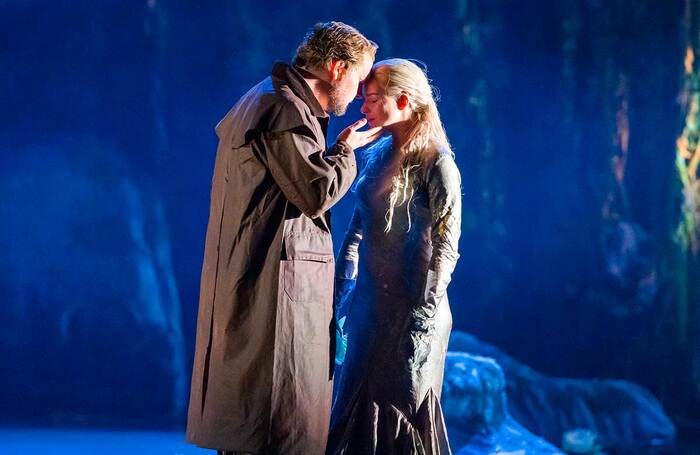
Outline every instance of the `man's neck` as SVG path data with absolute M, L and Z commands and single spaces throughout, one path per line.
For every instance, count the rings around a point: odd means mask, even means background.
M 299 68 L 304 80 L 310 88 L 315 97 L 323 109 L 327 112 L 330 101 L 329 94 L 331 86 L 322 76 L 318 71 L 310 70 L 306 68 Z

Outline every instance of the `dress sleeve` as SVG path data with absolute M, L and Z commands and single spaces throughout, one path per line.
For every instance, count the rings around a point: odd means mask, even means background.
M 428 193 L 432 224 L 431 229 L 432 253 L 424 293 L 424 300 L 415 313 L 414 328 L 421 331 L 427 331 L 430 327 L 438 306 L 443 299 L 459 256 L 458 245 L 461 229 L 461 179 L 459 171 L 451 155 L 443 154 L 437 160 L 428 177 Z
M 340 249 L 336 263 L 336 306 L 338 309 L 345 308 L 347 300 L 354 287 L 357 278 L 359 258 L 359 248 L 362 238 L 362 231 L 360 213 L 356 206 L 343 242 Z
M 358 273 L 359 253 L 359 246 L 362 239 L 362 230 L 359 210 L 356 206 L 336 263 L 334 306 L 336 326 L 336 349 L 335 364 L 342 366 L 347 348 L 347 334 L 345 330 L 345 322 L 348 314 L 351 297 L 355 288 Z
M 307 128 L 301 126 L 289 130 L 278 132 L 266 132 L 261 135 L 259 147 L 262 157 L 266 162 L 273 178 L 287 198 L 306 215 L 312 218 L 319 217 L 338 201 L 349 189 L 357 174 L 354 151 L 347 143 L 340 141 L 327 150 L 319 146 Z

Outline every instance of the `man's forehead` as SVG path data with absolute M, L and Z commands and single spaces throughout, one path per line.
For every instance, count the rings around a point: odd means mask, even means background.
M 361 71 L 360 75 L 362 80 L 365 80 L 369 74 L 371 70 L 374 60 L 374 59 L 367 54 L 365 54 L 362 62 L 360 67 Z

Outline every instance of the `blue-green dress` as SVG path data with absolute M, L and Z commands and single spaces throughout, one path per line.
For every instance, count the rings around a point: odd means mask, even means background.
M 345 318 L 343 328 L 347 335 L 347 349 L 342 364 L 337 366 L 334 400 L 328 449 L 328 454 L 450 454 L 449 445 L 439 402 L 445 358 L 452 321 L 446 289 L 457 260 L 461 213 L 460 175 L 451 151 L 436 147 L 427 154 L 427 160 L 412 171 L 414 191 L 409 201 L 395 207 L 390 231 L 386 232 L 388 202 L 395 162 L 390 140 L 383 140 L 376 146 L 355 187 L 357 204 L 336 265 L 338 319 Z

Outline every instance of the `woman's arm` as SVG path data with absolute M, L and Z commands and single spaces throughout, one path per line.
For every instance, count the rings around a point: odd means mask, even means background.
M 433 249 L 428 272 L 422 305 L 417 308 L 412 322 L 415 330 L 426 332 L 430 330 L 438 306 L 444 297 L 459 255 L 458 250 L 458 243 L 461 231 L 461 176 L 452 155 L 444 154 L 439 157 L 428 175 L 428 193 L 432 222 L 431 237 Z
M 359 247 L 362 237 L 361 221 L 359 212 L 356 207 L 354 212 L 336 262 L 335 287 L 335 296 L 334 300 L 336 320 L 336 351 L 335 362 L 338 366 L 343 363 L 347 346 L 347 335 L 344 330 L 345 323 L 353 290 L 357 279 L 359 256 Z
M 347 232 L 336 261 L 336 272 L 335 276 L 336 282 L 336 308 L 339 313 L 346 309 L 347 300 L 353 288 L 357 278 L 359 257 L 359 246 L 362 239 L 362 232 L 360 215 L 358 209 L 355 207 Z

